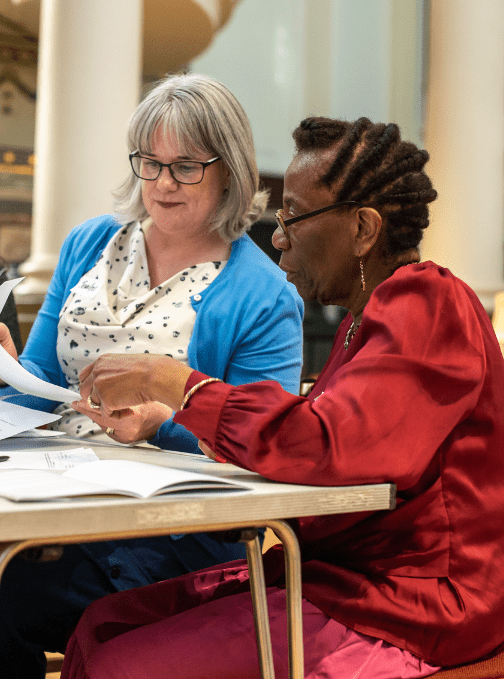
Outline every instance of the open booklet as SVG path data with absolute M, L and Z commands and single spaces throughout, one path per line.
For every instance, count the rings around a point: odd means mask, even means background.
M 123 460 L 99 460 L 78 465 L 61 474 L 49 471 L 35 470 L 16 470 L 0 471 L 0 496 L 16 502 L 37 501 L 108 495 L 147 498 L 167 494 L 194 491 L 249 491 L 253 489 L 246 483 L 227 480 L 214 476 L 165 467 L 142 462 Z

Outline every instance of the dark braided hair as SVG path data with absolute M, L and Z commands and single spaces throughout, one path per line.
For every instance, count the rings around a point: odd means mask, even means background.
M 385 247 L 388 255 L 395 255 L 417 247 L 421 240 L 423 231 L 429 225 L 428 203 L 436 199 L 437 194 L 423 169 L 429 158 L 428 152 L 418 149 L 412 142 L 401 141 L 399 127 L 395 124 L 375 124 L 365 117 L 353 122 L 318 117 L 304 119 L 293 133 L 297 152 L 320 150 L 334 147 L 335 155 L 332 165 L 320 178 L 321 183 L 336 190 L 335 202 L 353 200 L 375 207 L 386 218 L 387 230 Z

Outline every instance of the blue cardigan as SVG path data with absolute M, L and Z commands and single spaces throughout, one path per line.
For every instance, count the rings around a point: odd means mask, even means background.
M 284 274 L 246 235 L 232 243 L 230 259 L 224 269 L 208 288 L 192 297 L 192 305 L 197 315 L 188 350 L 189 367 L 235 385 L 266 380 L 275 380 L 292 393 L 298 393 L 302 360 L 302 326 L 303 304 L 293 285 L 287 282 Z M 73 229 L 63 244 L 58 264 L 20 360 L 26 369 L 44 380 L 67 387 L 67 382 L 57 359 L 56 348 L 59 314 L 71 290 L 85 273 L 93 267 L 109 241 L 121 227 L 111 214 L 91 219 Z M 195 437 L 170 419 L 163 424 L 150 442 L 162 448 L 199 452 Z M 21 394 L 12 400 L 26 406 L 49 412 L 55 409 L 55 402 Z M 10 387 L 1 391 L 14 393 Z

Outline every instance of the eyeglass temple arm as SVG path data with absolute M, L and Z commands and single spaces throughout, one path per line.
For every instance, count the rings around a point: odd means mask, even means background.
M 345 201 L 329 206 L 324 207 L 309 213 L 309 216 L 312 217 L 323 213 L 341 206 L 348 204 L 355 204 L 364 207 L 363 204 L 357 201 Z M 286 220 L 282 220 L 285 226 L 289 226 L 307 218 L 307 214 L 303 215 Z

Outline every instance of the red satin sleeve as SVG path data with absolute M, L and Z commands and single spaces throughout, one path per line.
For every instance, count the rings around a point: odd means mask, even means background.
M 455 427 L 470 414 L 479 398 L 486 367 L 486 344 L 495 342 L 489 322 L 475 306 L 475 295 L 461 282 L 441 267 L 421 265 L 405 266 L 375 290 L 365 310 L 361 325 L 346 353 L 342 348 L 346 324 L 337 335 L 332 354 L 309 399 L 286 393 L 275 381 L 236 386 L 211 383 L 194 394 L 185 410 L 174 417 L 226 460 L 275 480 L 303 484 L 326 485 L 395 482 L 399 488 L 410 488 L 418 482 L 436 451 L 447 442 Z M 191 383 L 205 377 L 193 372 Z

